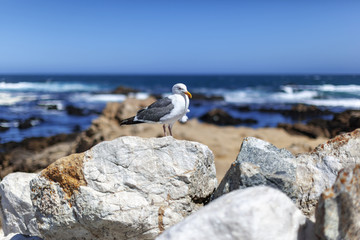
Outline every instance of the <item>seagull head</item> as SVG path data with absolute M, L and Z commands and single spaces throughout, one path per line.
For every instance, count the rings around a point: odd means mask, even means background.
M 192 98 L 192 95 L 191 94 L 187 89 L 186 85 L 185 85 L 181 83 L 178 83 L 174 85 L 172 89 L 172 92 L 175 94 L 185 94 L 190 98 Z

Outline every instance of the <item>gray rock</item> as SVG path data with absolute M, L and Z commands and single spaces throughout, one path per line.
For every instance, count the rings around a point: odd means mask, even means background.
M 36 216 L 40 232 L 45 239 L 153 239 L 160 233 L 200 208 L 209 199 L 217 184 L 213 154 L 206 146 L 199 143 L 177 140 L 171 137 L 144 139 L 137 137 L 123 137 L 107 142 L 101 143 L 82 154 L 76 154 L 60 159 L 41 172 L 38 177 L 31 181 L 31 196 L 36 212 Z
M 236 190 L 217 199 L 176 225 L 167 230 L 155 240 L 197 240 L 202 239 L 213 240 L 240 240 L 244 239 L 248 240 L 269 239 L 289 240 L 314 239 L 314 235 L 308 234 L 306 229 L 311 227 L 311 222 L 307 222 L 306 218 L 290 199 L 283 193 L 273 188 L 264 186 L 259 186 L 240 190 Z
M 294 156 L 289 152 L 283 149 L 279 149 L 267 142 L 251 137 L 245 138 L 236 161 L 232 165 L 214 194 L 213 199 L 231 191 L 252 186 L 263 185 L 271 186 L 281 190 L 290 197 L 303 212 L 307 217 L 313 217 L 318 199 L 323 191 L 331 186 L 335 181 L 338 171 L 343 168 L 350 168 L 354 167 L 355 163 L 360 161 L 360 131 L 357 130 L 351 133 L 341 135 L 319 146 L 312 153 L 301 154 Z
M 0 206 L 2 218 L 2 227 L 5 235 L 12 233 L 21 233 L 27 235 L 37 236 L 41 236 L 37 227 L 35 216 L 35 211 L 33 208 L 32 203 L 30 197 L 30 188 L 29 184 L 30 180 L 34 178 L 37 174 L 29 173 L 16 172 L 8 175 L 1 181 L 0 186 L 0 196 L 1 202 Z
M 340 171 L 333 187 L 326 190 L 320 197 L 316 211 L 316 222 L 315 227 L 317 235 L 322 239 L 340 239 L 345 240 L 360 239 L 360 165 L 357 165 L 353 170 L 342 170 Z
M 215 198 L 234 190 L 253 186 L 266 185 L 281 189 L 284 192 L 293 199 L 295 199 L 293 185 L 296 179 L 296 163 L 293 155 L 288 151 L 284 149 L 279 149 L 269 143 L 259 139 L 251 137 L 244 138 L 244 140 L 236 160 L 231 166 L 213 196 Z

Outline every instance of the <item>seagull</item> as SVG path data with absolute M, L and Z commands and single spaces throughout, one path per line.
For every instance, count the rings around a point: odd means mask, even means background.
M 167 97 L 158 100 L 147 107 L 138 111 L 136 115 L 132 117 L 125 119 L 121 121 L 120 125 L 127 125 L 143 123 L 159 123 L 163 125 L 164 136 L 167 136 L 166 129 L 166 124 L 170 134 L 172 137 L 172 127 L 174 123 L 178 120 L 182 122 L 186 122 L 187 118 L 186 113 L 187 115 L 189 104 L 189 98 L 193 98 L 191 94 L 183 83 L 176 83 L 172 88 L 172 94 Z

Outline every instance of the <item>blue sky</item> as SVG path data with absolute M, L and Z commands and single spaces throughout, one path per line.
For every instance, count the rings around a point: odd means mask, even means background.
M 218 74 L 339 73 L 360 73 L 360 1 L 334 1 L 330 0 L 304 1 L 282 1 L 278 0 L 266 1 L 141 1 L 99 1 L 0 0 L 0 73 L 79 73 L 166 74 Z

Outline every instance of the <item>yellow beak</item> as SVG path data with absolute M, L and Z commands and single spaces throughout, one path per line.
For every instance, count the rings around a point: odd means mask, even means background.
M 190 92 L 186 91 L 187 92 L 183 92 L 187 95 L 188 95 L 189 98 L 192 98 L 192 96 Z

